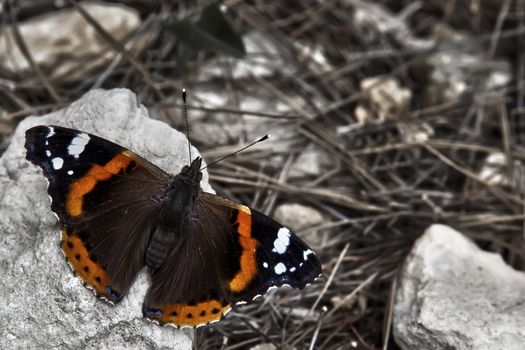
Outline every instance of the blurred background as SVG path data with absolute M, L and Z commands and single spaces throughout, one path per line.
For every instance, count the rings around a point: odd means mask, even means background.
M 239 307 L 225 321 L 196 331 L 197 348 L 252 349 L 399 349 L 392 337 L 392 305 L 398 272 L 414 242 L 431 223 L 439 222 L 453 226 L 474 240 L 483 249 L 499 253 L 513 268 L 524 269 L 524 253 L 525 65 L 525 0 L 409 0 L 191 1 L 134 0 L 97 2 L 64 0 L 14 1 L 2 0 L 0 4 L 0 156 L 8 145 L 18 122 L 28 115 L 39 115 L 65 107 L 91 89 L 129 88 L 153 116 L 184 132 L 181 89 L 187 88 L 191 139 L 208 163 L 232 152 L 269 132 L 273 138 L 209 169 L 211 183 L 217 192 L 260 210 L 293 229 L 318 252 L 324 267 L 324 276 L 304 291 L 280 290 L 271 292 L 263 301 Z

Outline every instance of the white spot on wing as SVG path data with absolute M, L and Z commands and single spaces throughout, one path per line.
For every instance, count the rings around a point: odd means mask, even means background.
M 72 170 L 68 170 L 67 174 L 69 175 L 73 175 L 74 172 Z
M 48 150 L 46 150 L 46 156 L 49 157 L 51 156 L 51 152 Z
M 286 251 L 290 242 L 290 232 L 287 228 L 283 227 L 281 228 L 280 228 L 277 234 L 278 238 L 274 241 L 274 247 L 271 252 L 275 252 L 279 254 L 284 254 Z
M 269 266 L 267 262 L 263 262 L 263 264 L 264 268 L 268 268 L 268 266 Z
M 70 144 L 68 147 L 68 154 L 75 157 L 76 158 L 78 158 L 80 154 L 84 151 L 85 147 L 89 142 L 90 138 L 87 134 L 83 133 L 81 133 L 72 139 Z
M 58 157 L 56 157 L 51 160 L 52 162 L 53 169 L 58 170 L 62 168 L 64 162 L 62 158 Z
M 307 260 L 309 255 L 314 254 L 312 250 L 308 249 L 307 250 L 303 252 L 303 258 L 305 262 Z
M 285 271 L 286 273 L 286 266 L 281 262 L 274 267 L 274 269 L 275 273 L 279 275 L 284 273 Z
M 296 267 L 291 267 L 290 270 L 290 272 L 295 272 L 296 271 Z
M 46 138 L 50 138 L 51 137 L 55 134 L 54 129 L 53 127 L 49 127 L 48 130 L 48 135 L 47 133 Z

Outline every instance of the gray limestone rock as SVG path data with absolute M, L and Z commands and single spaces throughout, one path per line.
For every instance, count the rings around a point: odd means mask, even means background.
M 293 231 L 297 232 L 322 223 L 323 217 L 319 211 L 312 207 L 296 203 L 285 203 L 278 206 L 275 211 L 274 216 L 277 221 L 283 224 L 283 226 L 288 227 Z
M 472 242 L 458 232 L 447 226 L 441 225 L 432 225 L 416 243 L 403 268 L 394 306 L 394 336 L 397 343 L 402 349 L 469 349 L 500 350 L 525 349 L 525 273 L 517 271 L 506 265 L 499 255 L 482 251 Z
M 111 306 L 98 299 L 74 277 L 59 248 L 59 228 L 55 217 L 51 211 L 46 190 L 46 181 L 41 170 L 25 160 L 24 133 L 30 127 L 43 124 L 54 124 L 75 128 L 102 136 L 130 149 L 171 173 L 177 173 L 183 165 L 188 163 L 187 140 L 184 135 L 172 129 L 162 122 L 150 119 L 145 107 L 138 104 L 135 94 L 123 88 L 108 91 L 93 90 L 65 109 L 40 117 L 30 117 L 20 123 L 9 147 L 0 159 L 0 349 L 31 348 L 144 349 L 168 348 L 173 349 L 191 349 L 192 331 L 179 331 L 169 327 L 160 327 L 142 318 L 142 302 L 149 284 L 147 275 L 142 271 L 129 293 L 117 306 Z M 205 172 L 202 185 L 205 190 L 211 191 Z M 193 148 L 194 157 L 198 152 Z
M 44 13 L 38 16 L 17 23 L 18 29 L 32 58 L 35 65 L 51 80 L 57 79 L 61 81 L 76 82 L 86 78 L 94 70 L 109 65 L 112 60 L 117 59 L 117 51 L 109 50 L 109 45 L 99 37 L 98 33 L 84 18 L 77 9 L 57 4 L 57 10 Z M 82 1 L 82 8 L 94 18 L 116 40 L 121 41 L 135 33 L 132 38 L 126 39 L 126 49 L 135 55 L 139 53 L 151 38 L 151 35 L 136 33 L 142 24 L 139 12 L 131 7 L 109 2 L 93 1 Z M 2 69 L 2 78 L 31 77 L 33 73 L 32 63 L 27 60 L 20 46 L 16 44 L 17 40 L 13 30 L 9 25 L 4 25 L 0 40 L 0 69 Z

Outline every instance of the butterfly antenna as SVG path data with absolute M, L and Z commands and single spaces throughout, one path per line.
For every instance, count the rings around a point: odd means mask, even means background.
M 225 159 L 235 155 L 251 147 L 256 144 L 266 140 L 270 137 L 270 134 L 266 134 L 266 135 L 253 142 L 246 146 L 232 153 L 222 157 L 204 167 L 205 168 L 200 169 L 201 171 L 211 166 L 216 164 Z
M 186 89 L 183 88 L 182 92 L 183 104 L 184 112 L 186 127 L 186 131 L 188 143 L 189 159 L 189 164 L 193 163 L 192 162 L 191 155 L 191 147 L 189 133 L 188 113 L 187 112 L 186 93 Z

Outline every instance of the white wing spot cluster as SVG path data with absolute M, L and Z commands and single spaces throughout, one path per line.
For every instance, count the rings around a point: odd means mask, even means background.
M 90 138 L 87 134 L 83 133 L 81 133 L 72 139 L 70 144 L 68 147 L 68 154 L 75 157 L 76 158 L 78 158 L 80 154 L 84 151 L 85 147 L 89 142 Z
M 279 275 L 285 273 L 287 269 L 285 265 L 281 262 L 274 267 L 274 269 L 275 273 Z
M 64 161 L 63 159 L 59 157 L 56 157 L 51 160 L 52 162 L 53 169 L 58 170 L 62 168 Z
M 49 127 L 48 130 L 48 132 L 45 138 L 46 139 L 45 144 L 47 147 L 49 144 L 49 143 L 47 139 L 51 137 L 55 134 L 54 129 L 53 127 Z M 45 153 L 47 157 L 51 157 L 52 154 L 50 150 L 46 150 Z M 54 168 L 54 164 L 53 162 L 53 166 Z
M 271 252 L 275 252 L 279 254 L 284 254 L 287 250 L 288 247 L 290 243 L 290 232 L 287 228 L 283 227 L 281 228 L 280 228 L 277 234 L 277 238 L 274 242 L 274 246 Z

